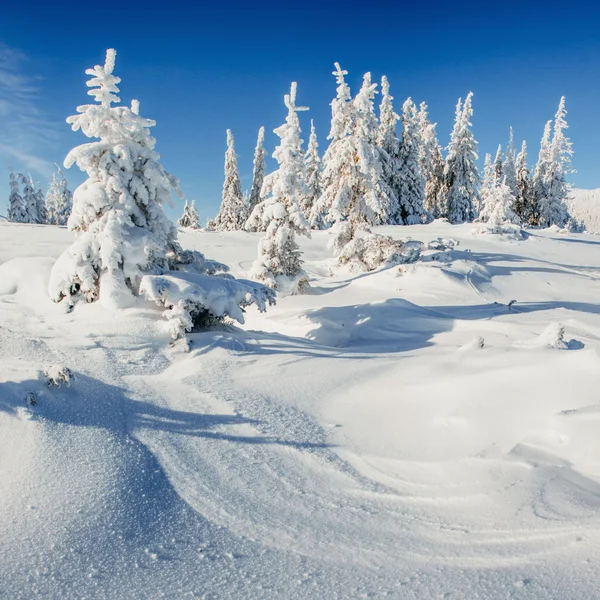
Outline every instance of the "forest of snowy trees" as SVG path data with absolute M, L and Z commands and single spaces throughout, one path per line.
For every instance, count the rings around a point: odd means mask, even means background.
M 241 320 L 243 307 L 254 302 L 262 309 L 273 300 L 273 290 L 302 294 L 309 286 L 296 236 L 311 236 L 311 230 L 331 229 L 334 266 L 349 265 L 365 271 L 407 255 L 403 242 L 372 232 L 372 226 L 424 224 L 440 218 L 455 224 L 479 221 L 488 233 L 501 233 L 524 227 L 577 226 L 568 214 L 566 176 L 570 171 L 572 145 L 567 136 L 565 98 L 561 98 L 554 120 L 546 122 L 536 165 L 529 167 L 525 140 L 517 154 L 511 127 L 505 149 L 499 146 L 494 160 L 486 154 L 482 178 L 478 169 L 477 143 L 472 129 L 473 93 L 458 101 L 448 148 L 441 147 L 426 104 L 406 99 L 397 115 L 388 79 L 384 76 L 379 87 L 367 72 L 355 96 L 346 81 L 347 72 L 335 63 L 336 94 L 331 103 L 331 121 L 326 150 L 322 155 L 313 121 L 305 150 L 299 114 L 310 109 L 297 105 L 298 86 L 294 81 L 284 99 L 288 114 L 285 123 L 274 130 L 280 141 L 273 154 L 278 167 L 266 174 L 265 127 L 258 130 L 251 190 L 242 192 L 233 133 L 227 129 L 222 200 L 218 215 L 207 222 L 206 231 L 259 231 L 258 256 L 248 276 L 258 283 L 219 276 L 228 268 L 180 248 L 176 228 L 162 211 L 174 191 L 181 196 L 176 178 L 165 172 L 158 160 L 149 130 L 155 123 L 140 116 L 137 100 L 130 107 L 116 106 L 119 78 L 113 75 L 115 52 L 109 49 L 105 65 L 86 71 L 92 78 L 87 84 L 97 103 L 78 107 L 78 115 L 66 119 L 73 129 L 100 140 L 73 149 L 64 162 L 67 168 L 76 163 L 89 177 L 72 196 L 61 168 L 52 178 L 45 195 L 29 175 L 11 172 L 8 217 L 12 222 L 66 225 L 78 235 L 75 243 L 56 263 L 49 288 L 54 300 L 100 299 L 110 306 L 124 305 L 130 295 L 143 295 L 166 307 L 175 338 L 208 312 L 213 316 L 229 315 Z M 194 202 L 187 201 L 178 224 L 181 228 L 200 229 L 200 219 Z M 220 303 L 207 300 L 209 288 L 214 294 L 215 282 L 222 287 Z M 378 112 L 374 101 L 380 92 Z

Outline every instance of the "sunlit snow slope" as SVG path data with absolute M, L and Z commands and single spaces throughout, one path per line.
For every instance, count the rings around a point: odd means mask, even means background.
M 600 239 L 595 236 L 532 230 L 522 242 L 473 233 L 475 225 L 453 226 L 437 221 L 433 225 L 381 228 L 385 233 L 428 241 L 442 236 L 460 241 L 454 249 L 416 264 L 365 274 L 342 273 L 330 278 L 326 231 L 301 242 L 313 291 L 308 295 L 283 298 L 267 313 L 248 312 L 246 325 L 190 335 L 192 352 L 171 347 L 158 308 L 149 304 L 113 314 L 96 305 L 82 305 L 69 315 L 44 295 L 51 264 L 72 238 L 64 228 L 0 224 L 0 599 L 309 598 L 589 599 L 600 597 Z M 256 253 L 256 234 L 182 233 L 182 243 L 230 265 L 235 275 L 247 272 Z M 55 362 L 69 367 L 77 377 L 70 387 L 48 388 L 40 373 Z M 26 393 L 36 392 L 38 405 L 27 408 Z

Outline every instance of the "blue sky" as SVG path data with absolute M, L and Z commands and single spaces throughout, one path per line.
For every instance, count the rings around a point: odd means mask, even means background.
M 271 133 L 285 118 L 284 96 L 292 80 L 298 81 L 298 102 L 312 109 L 300 115 L 306 141 L 312 117 L 324 151 L 329 128 L 330 102 L 335 93 L 332 62 L 337 61 L 349 72 L 348 81 L 355 93 L 365 71 L 371 71 L 375 80 L 387 74 L 398 111 L 405 97 L 427 102 L 442 145 L 447 145 L 457 98 L 474 91 L 474 130 L 481 157 L 507 141 L 509 126 L 514 126 L 516 143 L 528 140 L 530 164 L 535 162 L 544 123 L 553 117 L 561 95 L 567 96 L 568 120 L 575 153 L 570 181 L 581 188 L 600 187 L 600 60 L 599 9 L 572 2 L 568 4 L 513 2 L 490 3 L 450 2 L 271 2 L 125 2 L 121 3 L 37 2 L 24 0 L 0 5 L 0 180 L 6 178 L 5 195 L 0 195 L 0 213 L 4 212 L 8 190 L 8 165 L 29 172 L 43 183 L 71 147 L 87 141 L 80 132 L 71 132 L 64 119 L 87 100 L 84 69 L 103 62 L 106 47 L 117 48 L 116 74 L 122 78 L 121 97 L 124 103 L 138 97 L 143 115 L 158 121 L 154 131 L 165 168 L 179 177 L 186 196 L 197 201 L 202 218 L 216 214 L 220 201 L 226 128 L 233 129 L 243 189 L 251 185 L 253 151 L 259 126 L 267 127 L 267 150 L 271 153 L 278 139 Z M 74 167 L 66 174 L 73 188 L 84 179 Z M 173 217 L 181 211 L 180 205 L 168 211 Z

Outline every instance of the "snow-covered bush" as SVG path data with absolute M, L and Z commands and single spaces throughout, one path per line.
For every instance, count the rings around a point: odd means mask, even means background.
M 388 236 L 373 233 L 368 229 L 364 228 L 357 230 L 351 235 L 348 227 L 341 223 L 336 234 L 333 239 L 332 245 L 337 255 L 337 260 L 334 268 L 347 267 L 353 272 L 365 272 L 372 271 L 382 266 L 393 265 L 415 262 L 419 259 L 422 247 L 422 243 L 409 240 L 395 240 Z
M 187 228 L 197 229 L 200 227 L 199 222 L 199 216 L 195 205 L 195 201 L 192 201 L 190 204 L 186 199 L 183 213 L 177 223 L 180 227 Z
M 156 123 L 139 115 L 139 103 L 134 100 L 131 107 L 116 106 L 119 78 L 113 75 L 116 51 L 108 49 L 106 64 L 86 71 L 93 78 L 87 84 L 98 103 L 78 107 L 78 115 L 67 118 L 74 130 L 81 129 L 85 135 L 100 140 L 77 147 L 64 159 L 67 167 L 75 163 L 88 174 L 88 179 L 75 191 L 73 211 L 67 225 L 78 237 L 55 263 L 50 277 L 49 294 L 56 303 L 67 297 L 71 306 L 80 298 L 89 302 L 99 299 L 104 306 L 115 308 L 131 305 L 138 294 L 164 305 L 169 311 L 175 307 L 180 317 L 178 326 L 170 329 L 179 336 L 193 326 L 195 315 L 203 312 L 218 318 L 228 315 L 239 320 L 244 307 L 255 302 L 261 310 L 275 298 L 273 292 L 258 284 L 249 285 L 224 275 L 228 267 L 205 259 L 200 252 L 182 250 L 177 240 L 177 230 L 164 213 L 163 205 L 171 200 L 171 190 L 178 191 L 177 180 L 162 168 L 148 129 Z M 171 303 L 172 289 L 178 289 L 175 303 Z M 214 289 L 224 290 L 220 294 L 208 293 Z M 190 278 L 199 278 L 193 287 Z
M 59 387 L 62 385 L 70 386 L 75 377 L 73 373 L 69 368 L 59 364 L 55 364 L 47 368 L 44 372 L 44 380 L 46 384 L 51 387 Z

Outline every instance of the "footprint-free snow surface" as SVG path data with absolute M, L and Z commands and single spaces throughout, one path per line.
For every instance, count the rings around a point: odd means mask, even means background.
M 78 305 L 72 313 L 49 300 L 46 290 L 50 267 L 73 237 L 64 228 L 0 224 L 0 598 L 5 599 L 306 598 L 589 599 L 600 596 L 600 236 L 532 230 L 523 241 L 473 233 L 477 226 L 432 225 L 382 228 L 382 232 L 427 242 L 441 237 L 459 242 L 425 252 L 423 261 L 366 274 L 330 273 L 329 233 L 320 231 L 301 243 L 312 288 L 308 295 L 281 298 L 265 315 L 249 309 L 246 324 L 189 335 L 191 352 L 170 343 L 159 308 L 148 303 L 114 314 L 97 305 Z M 256 234 L 187 232 L 181 242 L 231 266 L 235 276 L 247 272 L 256 253 Z M 42 373 L 53 364 L 70 368 L 75 377 L 70 386 L 47 386 Z

